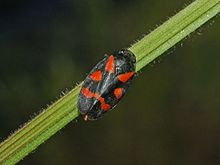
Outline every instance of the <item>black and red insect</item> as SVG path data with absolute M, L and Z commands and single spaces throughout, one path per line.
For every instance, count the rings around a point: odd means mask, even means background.
M 103 116 L 107 112 L 115 107 L 127 91 L 130 84 L 135 74 L 136 63 L 136 59 L 132 52 L 128 50 L 123 49 L 109 56 L 105 56 L 104 59 L 99 62 L 91 71 L 84 81 L 78 98 L 78 108 L 79 112 L 83 115 L 85 120 L 95 120 Z

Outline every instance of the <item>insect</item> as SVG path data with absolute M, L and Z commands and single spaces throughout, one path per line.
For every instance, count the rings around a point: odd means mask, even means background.
M 136 59 L 134 55 L 130 50 L 123 49 L 109 56 L 106 55 L 103 60 L 102 60 L 93 68 L 84 81 L 78 98 L 78 108 L 79 112 L 83 115 L 85 120 L 95 120 L 103 116 L 107 112 L 114 108 L 122 98 L 127 91 L 135 74 L 136 63 Z

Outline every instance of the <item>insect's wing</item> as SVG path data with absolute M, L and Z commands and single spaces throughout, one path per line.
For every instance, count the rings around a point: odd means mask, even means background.
M 112 84 L 113 84 L 105 95 L 103 95 L 107 103 L 111 104 L 111 109 L 114 108 L 123 97 L 127 91 L 131 83 L 134 76 L 135 75 L 134 70 L 131 69 L 130 71 L 128 68 L 127 72 L 120 72 L 119 74 L 115 75 L 114 79 Z
M 114 57 L 114 64 L 113 69 L 114 67 L 114 72 L 112 73 L 108 71 L 105 66 L 104 78 L 100 84 L 100 89 L 98 86 L 97 88 L 101 95 L 105 100 L 105 103 L 110 105 L 110 109 L 109 110 L 115 107 L 119 101 L 120 101 L 127 91 L 130 85 L 135 73 L 135 62 L 130 55 L 130 53 L 127 57 L 126 54 L 121 55 L 117 53 Z M 97 114 L 97 118 L 101 116 L 105 113 L 108 111 L 105 111 L 101 110 L 99 109 L 101 108 L 96 108 L 100 110 L 98 113 Z M 108 59 L 106 62 L 106 66 L 109 66 L 107 61 L 112 61 Z M 111 57 L 112 56 L 108 57 L 111 58 Z
M 93 109 L 94 104 L 95 104 L 99 101 L 94 97 L 94 93 L 97 93 L 97 89 L 98 91 L 100 81 L 102 81 L 103 75 L 102 71 L 104 67 L 108 57 L 106 57 L 98 63 L 90 72 L 87 76 L 83 83 L 80 93 L 78 97 L 78 111 L 79 109 L 80 113 L 85 114 L 92 109 Z

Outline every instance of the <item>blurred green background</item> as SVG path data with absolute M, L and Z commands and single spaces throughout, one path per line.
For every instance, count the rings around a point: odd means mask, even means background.
M 49 164 L 58 165 L 63 164 L 67 165 L 74 164 L 86 165 L 91 164 L 101 164 L 110 165 L 114 164 L 131 165 L 147 164 L 160 165 L 215 165 L 220 164 L 220 72 L 220 57 L 219 53 L 220 39 L 220 22 L 217 18 L 208 23 L 183 42 L 167 52 L 163 57 L 158 59 L 143 70 L 139 77 L 135 80 L 128 93 L 117 107 L 103 118 L 94 122 L 85 122 L 80 119 L 71 123 L 26 158 L 18 164 L 38 164 L 45 165 Z M 19 1 L 1 0 L 0 5 L 0 106 L 0 141 L 4 139 L 21 125 L 25 123 L 49 103 L 55 100 L 66 88 L 70 89 L 78 82 L 82 81 L 90 70 L 105 54 L 128 46 L 144 33 L 148 33 L 177 12 L 189 2 L 188 0 L 134 0 L 45 0 L 33 1 L 23 0 Z

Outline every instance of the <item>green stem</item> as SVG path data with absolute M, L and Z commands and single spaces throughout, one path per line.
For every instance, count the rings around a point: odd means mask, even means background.
M 137 57 L 137 70 L 139 70 L 145 66 L 163 53 L 170 48 L 180 41 L 192 32 L 194 31 L 210 19 L 219 13 L 220 9 L 220 0 L 197 0 L 174 16 L 167 21 L 141 40 L 129 48 Z
M 19 130 L 12 135 L 10 137 L 0 144 L 0 164 L 14 164 L 18 162 L 44 142 L 48 139 L 54 134 L 75 118 L 79 116 L 76 104 L 78 95 L 81 85 L 79 85 L 76 87 L 67 94 L 61 98 L 37 116 L 26 124 Z M 136 56 L 137 60 L 137 71 L 144 67 L 170 48 L 201 26 L 220 12 L 220 0 L 196 0 L 191 4 L 187 7 L 171 18 L 159 27 L 129 48 Z

